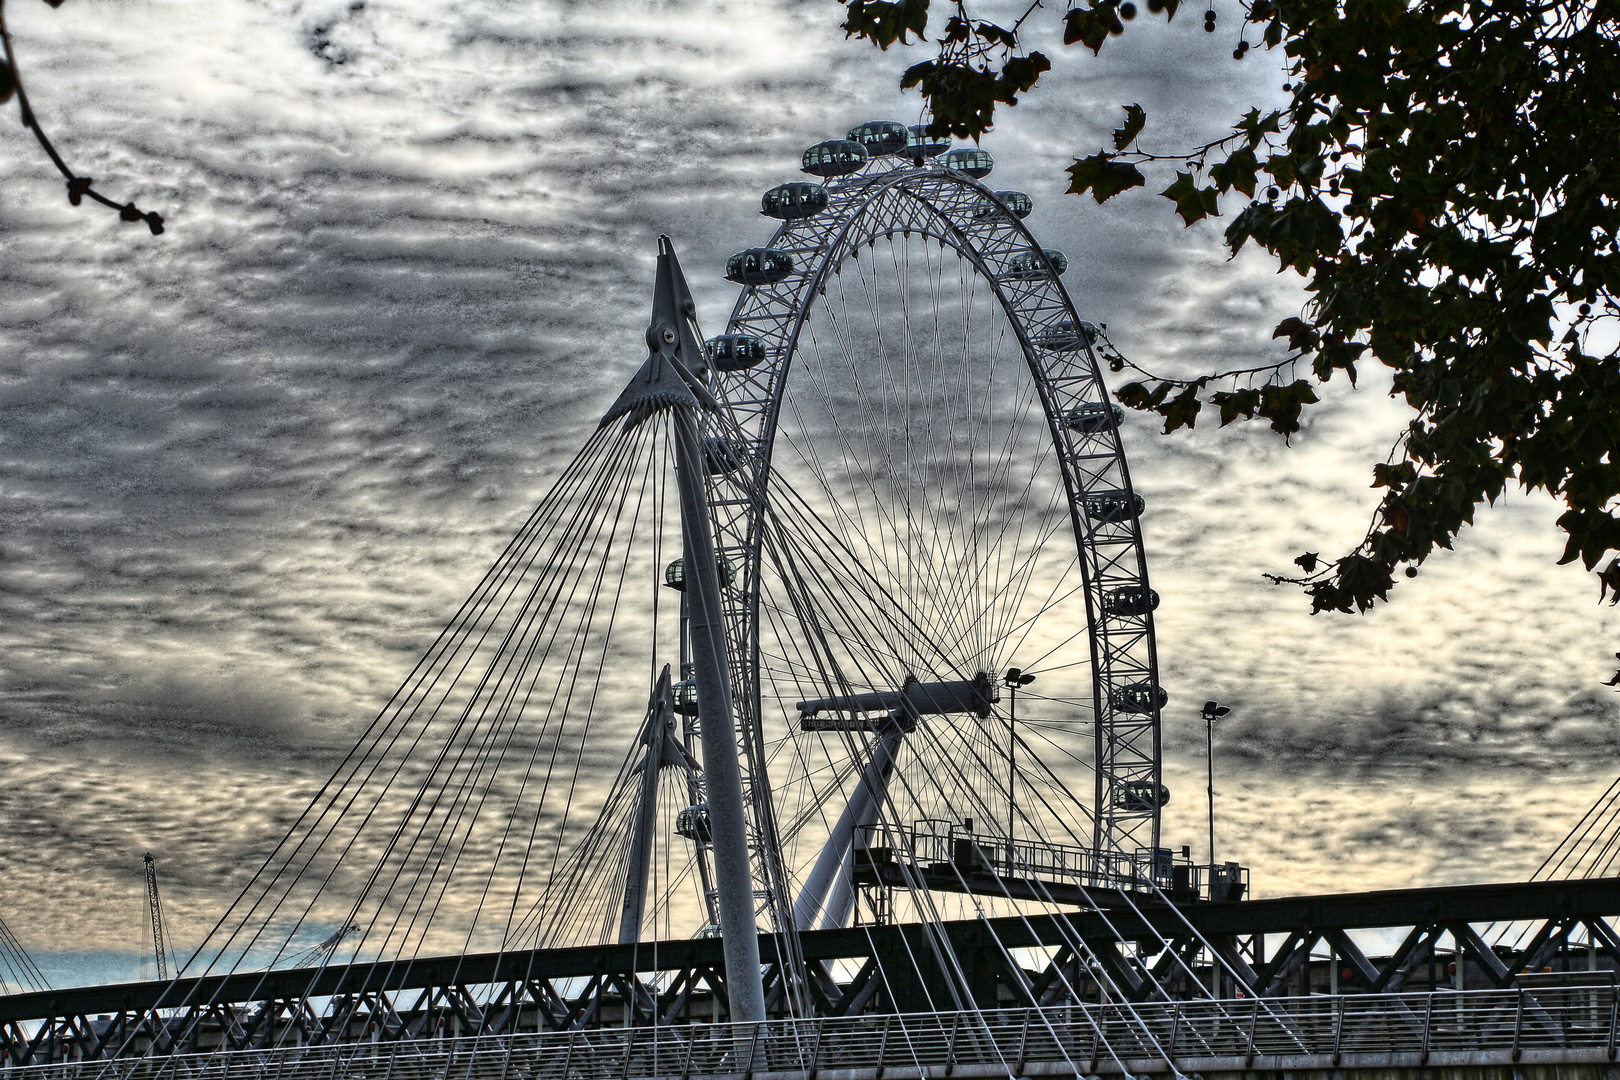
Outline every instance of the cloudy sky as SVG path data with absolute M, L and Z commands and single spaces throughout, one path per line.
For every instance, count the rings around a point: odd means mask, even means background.
M 7 14 L 35 107 L 67 158 L 108 192 L 164 214 L 165 236 L 65 202 L 59 178 L 8 110 L 0 144 L 0 914 L 59 981 L 132 973 L 142 927 L 141 853 L 158 855 L 177 939 L 192 942 L 226 903 L 238 868 L 276 838 L 522 519 L 640 359 L 655 236 L 674 236 L 712 333 L 730 308 L 723 259 L 770 234 L 756 210 L 760 190 L 795 175 L 799 150 L 869 118 L 917 118 L 896 74 L 915 58 L 844 41 L 833 0 L 639 3 L 472 0 L 71 0 L 60 9 L 14 0 Z M 1553 566 L 1561 547 L 1550 502 L 1514 492 L 1370 617 L 1309 616 L 1301 596 L 1263 581 L 1305 549 L 1335 555 L 1362 533 L 1374 501 L 1366 481 L 1406 418 L 1371 371 L 1357 392 L 1335 383 L 1291 447 L 1259 428 L 1160 435 L 1138 416 L 1127 434 L 1149 544 L 1166 687 L 1170 843 L 1202 842 L 1202 700 L 1233 706 L 1215 748 L 1221 763 L 1221 855 L 1248 861 L 1261 894 L 1525 877 L 1615 772 L 1617 700 L 1606 688 L 1620 625 L 1579 570 Z M 1298 285 L 1255 258 L 1224 259 L 1217 222 L 1184 230 L 1151 185 L 1102 207 L 1061 193 L 1063 165 L 1100 144 L 1130 101 L 1149 108 L 1148 148 L 1182 147 L 1280 94 L 1281 68 L 1262 54 L 1232 62 L 1235 5 L 1221 0 L 1222 32 L 1144 18 L 1098 58 L 1065 53 L 1055 73 L 988 138 L 998 182 L 1033 194 L 1035 232 L 1072 257 L 1066 282 L 1080 310 L 1144 367 L 1170 373 L 1276 356 L 1269 329 L 1300 304 Z

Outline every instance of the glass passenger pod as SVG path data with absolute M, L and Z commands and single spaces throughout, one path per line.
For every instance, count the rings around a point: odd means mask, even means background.
M 784 251 L 768 248 L 751 248 L 731 256 L 727 264 L 726 278 L 736 283 L 753 286 L 772 284 L 783 280 L 794 272 L 794 263 L 791 255 Z
M 1068 429 L 1084 434 L 1097 434 L 1108 431 L 1110 427 L 1109 417 L 1112 416 L 1112 426 L 1117 427 L 1123 423 L 1125 411 L 1118 403 L 1086 402 L 1069 411 L 1065 417 L 1064 424 Z
M 939 164 L 977 179 L 987 176 L 992 172 L 994 165 L 993 158 L 989 152 L 979 148 L 957 148 L 941 154 L 936 160 Z
M 974 208 L 974 217 L 981 219 L 1004 216 L 1009 212 L 1018 219 L 1026 219 L 1034 209 L 1031 197 L 1024 192 L 1013 190 L 995 191 L 992 198 L 981 198 Z
M 1039 252 L 1032 250 L 1021 252 L 1010 261 L 1007 277 L 1017 280 L 1041 280 L 1053 273 L 1061 276 L 1067 269 L 1069 264 L 1066 256 L 1058 249 L 1045 249 Z
M 907 148 L 910 133 L 906 125 L 898 121 L 871 121 L 852 128 L 846 137 L 851 141 L 861 144 L 871 157 L 901 153 Z
M 688 839 L 707 844 L 712 838 L 708 807 L 706 803 L 684 807 L 676 817 L 675 830 L 678 834 Z
M 1125 684 L 1113 691 L 1111 697 L 1112 704 L 1117 711 L 1134 714 L 1151 714 L 1164 708 L 1168 701 L 1168 694 L 1163 688 L 1146 681 Z
M 728 334 L 709 339 L 705 343 L 706 356 L 712 368 L 720 372 L 734 372 L 752 368 L 767 358 L 768 348 L 763 340 L 743 334 Z
M 1105 594 L 1102 603 L 1104 613 L 1111 616 L 1143 616 L 1157 609 L 1160 603 L 1160 598 L 1156 591 L 1141 585 L 1132 585 L 1114 589 Z
M 934 158 L 950 150 L 950 143 L 947 137 L 928 135 L 926 125 L 914 125 L 908 128 L 907 141 L 903 155 L 920 165 L 923 161 Z
M 665 571 L 665 585 L 678 591 L 685 591 L 684 558 L 677 558 L 668 564 Z M 717 556 L 717 569 L 721 587 L 729 587 L 734 583 L 735 573 L 732 563 L 724 555 Z
M 711 436 L 704 439 L 704 455 L 706 469 L 710 475 L 719 475 L 728 474 L 740 468 L 744 462 L 744 457 L 725 438 L 718 436 Z
M 1127 522 L 1139 516 L 1145 507 L 1143 497 L 1136 493 L 1116 489 L 1085 494 L 1083 504 L 1088 517 L 1099 523 L 1108 524 Z
M 677 713 L 684 716 L 698 716 L 697 688 L 694 680 L 687 679 L 674 684 L 672 688 L 673 709 Z
M 829 203 L 829 196 L 826 188 L 820 185 L 806 182 L 789 182 L 768 190 L 762 197 L 762 213 L 778 220 L 795 220 L 811 217 L 825 209 Z
M 1098 328 L 1093 324 L 1083 321 L 1077 324 L 1067 321 L 1062 321 L 1045 328 L 1037 338 L 1037 344 L 1050 351 L 1062 352 L 1077 351 L 1094 343 L 1099 333 Z
M 848 175 L 860 170 L 869 161 L 869 155 L 865 146 L 858 142 L 846 139 L 826 141 L 807 148 L 802 157 L 801 171 L 813 175 L 826 178 Z
M 1151 812 L 1168 804 L 1170 800 L 1170 792 L 1166 786 L 1147 780 L 1134 780 L 1121 783 L 1114 790 L 1114 801 L 1116 806 L 1128 811 L 1141 812 Z

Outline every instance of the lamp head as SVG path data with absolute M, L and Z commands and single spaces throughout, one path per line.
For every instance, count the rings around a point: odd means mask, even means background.
M 1008 668 L 1003 678 L 1004 686 L 1013 687 L 1025 686 L 1035 681 L 1035 676 L 1026 674 L 1019 667 Z

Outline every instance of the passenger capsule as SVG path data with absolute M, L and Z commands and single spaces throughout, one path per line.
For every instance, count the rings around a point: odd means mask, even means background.
M 794 265 L 791 255 L 784 251 L 768 248 L 751 248 L 730 257 L 727 266 L 726 278 L 736 283 L 755 286 L 775 283 L 785 279 L 794 272 Z
M 993 159 L 989 152 L 979 148 L 957 148 L 941 154 L 937 159 L 938 163 L 948 168 L 962 172 L 973 178 L 983 178 L 992 172 L 994 165 Z
M 710 475 L 718 475 L 729 474 L 742 466 L 744 459 L 723 437 L 712 436 L 704 439 L 704 453 L 706 469 Z
M 1166 805 L 1170 800 L 1170 792 L 1166 786 L 1146 780 L 1124 781 L 1114 789 L 1115 804 L 1125 810 L 1137 812 L 1150 812 Z
M 1057 276 L 1062 274 L 1068 269 L 1068 260 L 1061 251 L 1054 249 L 1045 249 L 1041 251 L 1028 250 L 1016 255 L 1010 262 L 1008 276 L 1017 280 L 1037 280 L 1046 278 L 1054 272 Z
M 861 143 L 849 140 L 830 140 L 815 145 L 805 150 L 802 159 L 801 171 L 814 175 L 827 178 L 847 175 L 858 171 L 870 160 L 867 150 Z
M 909 131 L 906 125 L 897 121 L 872 121 L 852 128 L 846 137 L 851 141 L 861 144 L 871 157 L 901 153 L 906 149 L 909 139 Z
M 1021 191 L 1008 190 L 993 192 L 994 198 L 981 198 L 974 208 L 974 216 L 981 219 L 1004 216 L 1009 212 L 1019 219 L 1027 218 L 1033 210 L 1033 204 L 1029 195 Z
M 903 152 L 904 156 L 919 164 L 925 160 L 937 157 L 950 149 L 950 143 L 947 137 L 928 135 L 926 125 L 913 125 L 908 130 L 907 143 Z
M 1118 587 L 1104 595 L 1102 606 L 1105 614 L 1112 616 L 1141 616 L 1156 610 L 1160 603 L 1160 598 L 1156 591 L 1140 585 Z
M 698 705 L 696 683 L 689 679 L 675 683 L 672 688 L 673 708 L 676 713 L 688 716 L 698 715 Z
M 710 842 L 712 835 L 707 804 L 698 804 L 683 808 L 677 815 L 675 827 L 677 834 L 689 839 L 702 843 Z
M 1071 430 L 1085 434 L 1097 434 L 1108 430 L 1110 426 L 1108 419 L 1111 413 L 1115 427 L 1124 422 L 1125 410 L 1117 403 L 1087 402 L 1076 407 L 1068 412 L 1063 423 Z
M 828 191 L 820 185 L 804 182 L 789 182 L 768 190 L 762 197 L 762 213 L 778 220 L 792 220 L 811 217 L 825 209 L 829 202 Z
M 667 565 L 665 573 L 665 585 L 679 591 L 685 591 L 684 566 L 684 558 L 677 558 Z M 725 556 L 717 556 L 717 569 L 721 587 L 728 587 L 734 582 L 735 574 L 732 564 Z
M 1107 524 L 1129 521 L 1140 515 L 1145 507 L 1144 499 L 1138 494 L 1121 490 L 1112 490 L 1087 494 L 1083 498 L 1083 504 L 1088 516 L 1097 522 Z
M 1077 324 L 1067 321 L 1063 321 L 1052 325 L 1041 332 L 1037 339 L 1038 344 L 1051 351 L 1064 352 L 1077 351 L 1094 343 L 1098 335 L 1098 327 L 1088 322 L 1082 321 Z
M 705 352 L 712 369 L 722 372 L 733 372 L 751 368 L 766 359 L 768 352 L 765 342 L 757 338 L 739 334 L 728 334 L 709 339 L 705 343 Z
M 1114 707 L 1118 711 L 1135 714 L 1150 714 L 1158 710 L 1162 710 L 1168 701 L 1168 694 L 1163 688 L 1146 681 L 1124 685 L 1115 690 L 1111 696 Z

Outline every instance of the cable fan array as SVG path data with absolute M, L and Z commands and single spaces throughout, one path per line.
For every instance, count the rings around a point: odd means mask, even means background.
M 50 982 L 4 921 L 0 919 L 0 976 L 0 993 L 50 990 Z
M 1620 779 L 1615 779 L 1532 874 L 1531 880 L 1548 880 L 1611 877 L 1620 858 Z
M 899 323 L 899 349 L 868 339 L 865 368 L 807 365 L 784 443 L 814 465 L 815 483 L 783 482 L 732 451 L 744 437 L 724 410 L 704 420 L 711 502 L 749 498 L 762 504 L 760 618 L 733 630 L 733 685 L 751 685 L 736 668 L 757 658 L 767 672 L 744 744 L 758 746 L 778 800 L 760 829 L 783 851 L 794 899 L 792 923 L 761 926 L 783 939 L 814 925 L 842 926 L 858 916 L 852 869 L 857 850 L 889 849 L 909 876 L 869 918 L 926 923 L 1060 910 L 1041 885 L 1040 851 L 1084 842 L 1090 813 L 1038 746 L 1002 709 L 993 670 L 1074 587 L 1074 551 L 1055 553 L 1068 505 L 1043 484 L 1042 416 L 1015 343 L 1003 342 L 965 379 L 948 366 L 940 323 L 971 324 L 972 296 L 936 288 L 933 334 Z M 186 976 L 305 967 L 311 974 L 364 962 L 398 972 L 423 958 L 686 938 L 719 930 L 700 816 L 704 791 L 694 722 L 675 706 L 691 701 L 680 605 L 670 561 L 681 549 L 670 425 L 656 412 L 605 425 L 595 432 L 181 972 Z M 1178 972 L 1196 989 L 1186 942 L 1205 947 L 1189 925 L 1179 944 L 1120 935 L 1104 949 L 1073 934 L 1045 993 L 1077 998 L 1088 984 L 1119 1001 Z M 913 870 L 929 858 L 918 821 L 948 822 L 1004 880 L 1024 879 L 1024 894 L 966 879 L 942 893 Z M 788 970 L 766 969 L 772 1010 L 794 1016 L 812 1008 L 804 983 L 841 976 L 778 948 Z M 949 977 L 927 990 L 936 1008 L 972 1007 L 967 977 L 943 933 L 927 938 L 934 968 Z M 912 400 L 911 418 L 873 414 L 861 378 L 886 378 Z M 1053 956 L 1000 946 L 1012 970 L 1051 963 Z M 1021 791 L 1003 799 L 1011 754 L 1022 755 Z M 1045 639 L 1054 655 L 1083 632 L 1083 621 Z M 632 858 L 633 838 L 659 823 L 649 847 Z M 1010 533 L 1009 507 L 1034 506 Z M 1081 869 L 1073 885 L 1096 886 L 1096 871 Z M 860 438 L 847 434 L 850 414 L 863 422 Z
M 657 425 L 606 428 L 590 438 L 372 724 L 184 968 L 187 974 L 273 968 L 315 948 L 327 964 L 365 959 L 407 964 L 416 955 L 505 949 L 603 940 L 616 899 L 610 876 L 584 882 L 580 866 L 612 862 L 610 826 L 619 810 L 612 770 L 640 726 L 650 688 L 661 666 L 678 662 L 673 610 L 656 585 L 668 551 L 679 551 L 679 529 L 668 522 L 669 443 Z M 570 921 L 525 922 L 532 911 L 549 909 L 565 890 Z

